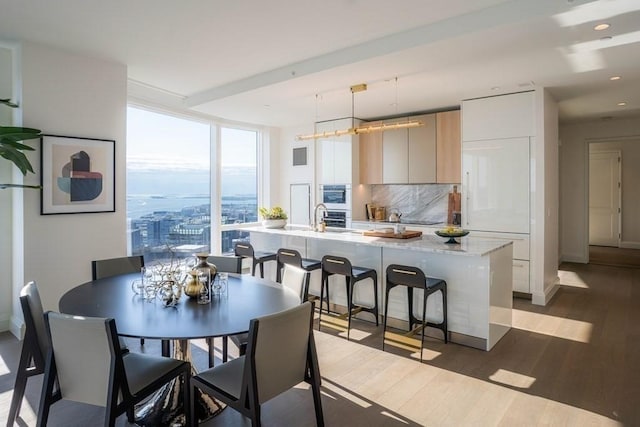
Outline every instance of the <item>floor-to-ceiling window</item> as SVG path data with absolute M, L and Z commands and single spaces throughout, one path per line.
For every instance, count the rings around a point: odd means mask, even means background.
M 221 169 L 220 173 L 221 201 L 221 222 L 223 230 L 221 234 L 221 247 L 222 253 L 228 253 L 233 251 L 234 242 L 247 237 L 247 233 L 240 230 L 225 230 L 223 225 L 258 222 L 257 206 L 258 200 L 258 131 L 221 127 L 220 132 L 220 161 Z
M 211 235 L 210 144 L 211 128 L 209 124 L 136 108 L 129 106 L 127 118 L 127 210 L 130 254 L 143 254 L 147 261 L 168 258 L 170 249 L 179 257 L 191 256 L 194 252 L 210 252 Z

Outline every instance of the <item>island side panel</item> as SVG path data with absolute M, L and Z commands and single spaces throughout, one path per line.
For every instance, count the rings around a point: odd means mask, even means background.
M 509 246 L 490 253 L 491 267 L 490 298 L 489 325 L 489 339 L 487 350 L 489 350 L 509 331 L 512 326 L 513 290 L 513 276 L 512 259 L 513 245 Z

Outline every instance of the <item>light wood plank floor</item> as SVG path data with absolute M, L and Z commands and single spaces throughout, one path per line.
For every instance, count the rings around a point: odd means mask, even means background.
M 326 424 L 330 426 L 565 426 L 639 426 L 640 419 L 640 269 L 621 268 L 593 265 L 563 264 L 560 273 L 562 287 L 547 307 L 534 306 L 524 300 L 514 301 L 514 327 L 489 353 L 433 339 L 427 340 L 423 364 L 416 360 L 417 354 L 392 347 L 382 353 L 380 329 L 367 322 L 356 321 L 351 343 L 327 327 L 316 333 L 323 383 L 323 401 Z M 309 389 L 302 385 L 263 405 L 263 422 L 264 426 L 313 426 L 313 404 Z M 20 345 L 10 334 L 0 334 L 0 422 L 5 425 Z M 53 405 L 50 426 L 97 426 L 102 412 L 97 408 L 65 402 Z M 40 379 L 29 383 L 19 425 L 35 426 L 35 413 L 39 399 Z M 235 411 L 226 408 L 221 415 L 207 422 L 207 426 L 249 426 Z M 206 365 L 206 353 L 202 342 L 196 342 L 194 348 L 195 363 L 199 368 Z M 159 352 L 158 345 L 148 341 L 146 352 Z M 127 425 L 124 415 L 117 425 Z

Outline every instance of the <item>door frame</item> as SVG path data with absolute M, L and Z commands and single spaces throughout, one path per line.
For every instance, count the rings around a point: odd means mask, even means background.
M 589 185 L 590 163 L 590 143 L 620 142 L 633 140 L 637 140 L 639 136 L 625 136 L 622 137 L 586 138 L 584 142 L 584 182 L 583 213 L 585 220 L 583 226 L 583 234 L 585 237 L 583 247 L 583 257 L 585 263 L 589 263 L 589 226 L 590 222 L 589 207 Z M 620 178 L 621 185 L 619 189 L 620 204 L 619 221 L 619 231 L 620 235 L 619 240 L 619 246 L 621 241 L 622 213 L 623 200 L 622 199 L 622 179 Z M 620 174 L 622 174 L 622 160 L 621 158 L 620 167 Z

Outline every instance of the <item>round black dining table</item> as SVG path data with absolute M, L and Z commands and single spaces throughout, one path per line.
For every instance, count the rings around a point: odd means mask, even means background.
M 118 334 L 126 337 L 169 340 L 173 340 L 172 357 L 191 361 L 190 339 L 225 337 L 248 332 L 251 319 L 275 313 L 299 305 L 301 300 L 295 292 L 274 282 L 249 275 L 229 274 L 226 296 L 216 296 L 207 304 L 198 304 L 196 299 L 183 295 L 175 306 L 167 308 L 159 297 L 148 302 L 132 291 L 132 282 L 141 278 L 139 272 L 94 280 L 80 285 L 66 292 L 59 300 L 59 312 L 75 315 L 115 319 Z M 166 398 L 170 395 L 181 401 L 179 380 L 170 387 L 165 387 L 158 397 L 136 408 L 136 423 L 142 425 L 173 424 L 184 418 L 181 403 L 168 408 L 163 402 L 175 400 Z M 197 418 L 203 421 L 223 409 L 222 404 L 205 395 L 198 397 Z

